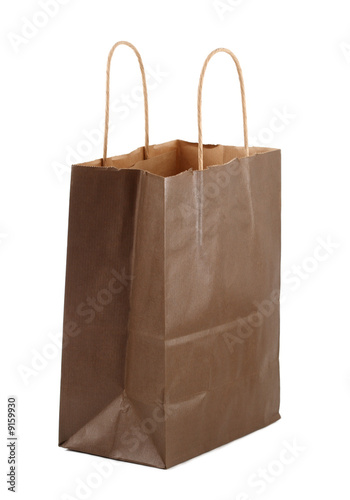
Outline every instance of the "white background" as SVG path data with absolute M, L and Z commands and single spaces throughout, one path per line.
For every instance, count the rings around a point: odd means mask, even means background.
M 6 397 L 14 393 L 18 398 L 18 444 L 19 466 L 17 498 L 54 499 L 193 499 L 238 500 L 261 498 L 275 499 L 344 498 L 348 492 L 349 452 L 349 401 L 350 379 L 349 354 L 349 165 L 350 3 L 345 0 L 263 0 L 184 0 L 64 1 L 46 20 L 40 0 L 2 0 L 0 9 L 1 27 L 1 177 L 0 246 L 1 274 L 1 348 L 0 451 L 1 463 L 0 492 L 6 492 Z M 283 228 L 281 332 L 282 419 L 272 426 L 166 471 L 70 452 L 57 448 L 60 365 L 60 352 L 52 339 L 61 335 L 64 290 L 70 163 L 102 157 L 102 144 L 86 145 L 84 133 L 97 129 L 104 114 L 105 68 L 108 51 L 115 41 L 126 39 L 137 46 L 149 71 L 157 74 L 149 94 L 151 144 L 178 138 L 197 142 L 196 96 L 199 73 L 206 55 L 220 45 L 232 49 L 240 60 L 246 84 L 250 145 L 265 145 L 282 148 L 283 198 Z M 242 124 L 238 82 L 231 59 L 222 53 L 209 64 L 203 95 L 204 142 L 242 145 Z M 139 74 L 136 59 L 128 48 L 119 48 L 113 61 L 111 96 L 112 101 L 131 95 L 131 105 L 110 115 L 114 128 L 109 140 L 109 156 L 124 153 L 143 145 L 143 106 L 138 98 Z M 108 474 L 83 494 L 77 487 L 96 479 L 94 464 L 108 464 Z M 283 450 L 295 441 L 298 451 L 282 464 Z M 80 151 L 89 149 L 78 158 L 69 157 L 68 151 Z M 44 24 L 30 33 L 28 21 Z M 23 376 L 23 369 L 31 369 L 30 376 Z

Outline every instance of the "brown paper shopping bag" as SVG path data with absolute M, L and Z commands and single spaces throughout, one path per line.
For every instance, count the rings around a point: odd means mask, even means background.
M 266 426 L 279 419 L 279 298 L 280 276 L 280 150 L 266 148 L 249 148 L 243 78 L 238 61 L 230 51 L 220 48 L 208 56 L 201 74 L 198 95 L 199 145 L 177 140 L 150 147 L 148 143 L 148 109 L 145 73 L 139 53 L 129 44 L 138 57 L 144 86 L 146 134 L 145 146 L 125 155 L 107 158 L 110 61 L 118 42 L 112 49 L 108 58 L 105 144 L 103 159 L 72 166 L 63 340 L 59 445 L 68 449 L 163 468 L 167 468 Z M 219 50 L 228 53 L 236 64 L 240 81 L 244 122 L 245 147 L 202 145 L 201 98 L 204 72 L 210 59 Z

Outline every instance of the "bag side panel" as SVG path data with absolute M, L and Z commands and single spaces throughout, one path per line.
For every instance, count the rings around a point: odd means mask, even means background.
M 279 418 L 279 300 L 280 278 L 280 150 L 275 150 L 205 170 L 185 173 L 166 181 L 166 358 L 166 408 L 169 416 L 166 422 L 167 467 L 171 466 L 270 424 Z

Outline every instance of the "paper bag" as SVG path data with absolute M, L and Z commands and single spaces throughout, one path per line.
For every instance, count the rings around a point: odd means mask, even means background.
M 71 450 L 163 468 L 168 468 L 268 425 L 279 419 L 279 300 L 280 278 L 280 150 L 248 147 L 244 87 L 241 69 L 235 56 L 226 49 L 219 49 L 208 56 L 201 75 L 198 96 L 199 144 L 179 140 L 148 146 L 148 112 L 146 82 L 141 58 L 135 48 L 143 78 L 146 118 L 146 145 L 129 154 L 107 158 L 109 71 L 112 54 L 120 42 L 112 48 L 108 61 L 107 82 L 106 130 L 103 159 L 72 166 L 67 259 L 62 366 L 59 445 Z M 201 96 L 204 72 L 210 59 L 218 51 L 227 52 L 236 63 L 241 84 L 245 139 L 245 147 L 202 144 Z

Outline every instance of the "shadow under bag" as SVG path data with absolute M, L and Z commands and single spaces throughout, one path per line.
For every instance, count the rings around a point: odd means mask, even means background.
M 148 146 L 148 105 L 145 73 L 139 52 L 128 42 L 117 42 L 108 57 L 105 143 L 103 159 L 72 166 L 66 277 L 61 388 L 59 445 L 71 450 L 163 468 L 168 468 L 268 425 L 279 419 L 279 301 L 280 279 L 280 149 L 249 147 L 243 79 L 240 66 L 234 54 L 225 48 L 213 51 L 206 60 L 201 74 L 198 95 L 198 145 L 180 140 Z M 135 50 L 142 73 L 145 102 L 146 146 L 121 156 L 107 157 L 109 110 L 109 77 L 111 58 L 116 47 L 122 43 Z M 242 95 L 245 147 L 202 144 L 201 96 L 204 73 L 211 57 L 218 52 L 226 52 L 232 57 L 238 71 Z

